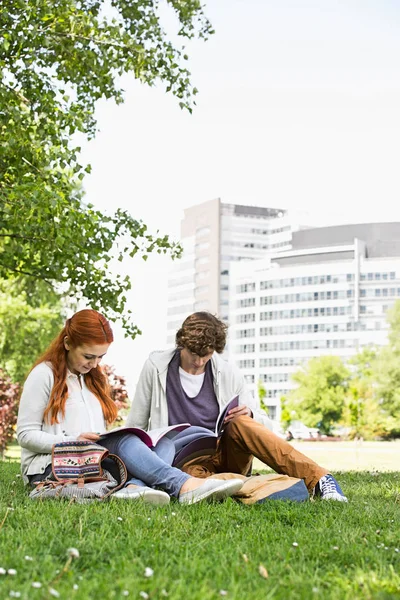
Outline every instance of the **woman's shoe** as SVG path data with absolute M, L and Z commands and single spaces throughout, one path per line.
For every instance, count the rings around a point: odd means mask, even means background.
M 193 490 L 182 493 L 178 496 L 179 503 L 186 504 L 193 504 L 205 500 L 209 502 L 220 501 L 228 497 L 233 495 L 239 491 L 243 485 L 243 481 L 238 479 L 224 480 L 210 479 L 205 480 L 204 484 Z
M 120 489 L 111 496 L 112 498 L 137 501 L 142 499 L 145 503 L 161 506 L 168 504 L 170 501 L 170 496 L 165 492 L 148 487 L 140 486 L 131 487 L 127 486 L 127 487 Z

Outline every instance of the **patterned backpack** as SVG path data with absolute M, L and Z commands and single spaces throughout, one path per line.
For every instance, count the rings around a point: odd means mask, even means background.
M 63 442 L 53 445 L 52 452 L 52 474 L 46 479 L 36 484 L 35 488 L 30 494 L 30 498 L 36 500 L 48 498 L 54 498 L 58 499 L 65 498 L 80 503 L 107 499 L 127 482 L 127 472 L 125 464 L 117 455 L 109 454 L 108 450 L 98 444 L 87 441 L 74 441 L 72 442 Z

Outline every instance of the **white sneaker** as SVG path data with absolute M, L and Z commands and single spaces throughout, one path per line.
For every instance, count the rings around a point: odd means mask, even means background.
M 225 480 L 211 479 L 206 479 L 204 484 L 193 490 L 179 494 L 179 503 L 184 504 L 193 504 L 205 500 L 211 502 L 224 500 L 226 498 L 233 495 L 239 491 L 243 485 L 243 481 L 238 479 Z
M 128 486 L 119 490 L 111 495 L 112 498 L 129 500 L 133 501 L 142 500 L 146 503 L 160 506 L 168 504 L 170 501 L 170 496 L 166 492 L 148 487 L 141 486 L 131 487 Z

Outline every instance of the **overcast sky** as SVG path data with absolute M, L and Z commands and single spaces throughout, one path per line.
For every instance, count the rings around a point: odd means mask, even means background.
M 120 206 L 148 224 L 149 228 L 178 237 L 184 208 L 217 197 L 230 202 L 296 209 L 308 214 L 310 224 L 400 220 L 399 189 L 400 98 L 400 4 L 395 0 L 216 0 L 206 2 L 206 12 L 217 32 L 208 42 L 193 42 L 189 48 L 189 66 L 194 84 L 199 90 L 197 105 L 192 115 L 179 109 L 177 100 L 163 92 L 163 87 L 147 88 L 125 77 L 126 102 L 120 107 L 109 101 L 99 103 L 97 113 L 99 132 L 96 139 L 84 146 L 83 159 L 92 164 L 92 174 L 84 181 L 88 200 L 103 210 L 110 211 Z M 130 303 L 144 334 L 134 342 L 122 341 L 117 327 L 117 339 L 108 359 L 134 384 L 148 351 L 165 346 L 166 290 L 166 260 L 155 256 L 145 267 L 138 258 L 130 266 L 134 288 Z

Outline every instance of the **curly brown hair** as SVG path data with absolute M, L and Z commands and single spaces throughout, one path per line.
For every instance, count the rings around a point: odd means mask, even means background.
M 186 348 L 190 351 L 202 357 L 215 350 L 218 353 L 222 353 L 226 344 L 226 338 L 228 326 L 209 312 L 196 312 L 187 317 L 178 331 L 176 335 L 176 346 L 182 348 Z

